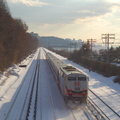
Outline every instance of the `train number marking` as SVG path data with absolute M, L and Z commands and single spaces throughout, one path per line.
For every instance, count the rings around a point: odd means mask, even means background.
M 74 82 L 74 86 L 80 86 L 80 83 L 78 82 Z

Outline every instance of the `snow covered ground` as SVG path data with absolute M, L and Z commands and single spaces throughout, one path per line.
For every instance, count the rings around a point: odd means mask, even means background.
M 37 52 L 33 59 L 28 56 L 24 61 L 22 61 L 21 65 L 28 65 L 25 67 L 19 67 L 19 65 L 15 67 L 9 69 L 15 72 L 12 72 L 12 74 L 7 74 L 7 77 L 5 76 L 6 74 L 1 76 L 0 83 L 0 120 L 4 120 L 7 115 L 7 114 L 10 110 L 10 109 L 14 104 L 15 100 L 17 97 L 19 92 L 20 92 L 19 90 L 24 82 L 26 77 L 27 72 L 28 72 L 31 65 L 32 63 L 33 65 L 33 61 L 36 58 Z M 16 109 L 15 107 L 14 114 L 19 113 L 19 107 L 21 107 L 21 106 L 20 102 L 23 100 L 19 99 L 17 105 L 18 105 Z M 25 92 L 24 88 L 22 92 Z M 16 119 L 11 119 L 14 120 L 18 120 Z M 32 67 L 34 68 L 34 64 Z M 29 78 L 28 81 L 30 78 L 29 76 Z M 22 93 L 21 95 L 23 95 Z M 21 98 L 23 98 L 22 96 Z
M 110 63 L 115 65 L 117 66 L 120 66 L 120 63 Z
M 68 108 L 66 106 L 58 88 L 53 77 L 45 59 L 44 55 L 42 55 L 43 53 L 41 55 L 41 63 L 40 68 L 41 66 L 40 76 L 41 82 L 39 83 L 41 87 L 39 89 L 40 93 L 38 97 L 38 101 L 40 101 L 37 108 L 38 110 L 37 118 L 40 118 L 37 120 L 55 120 L 53 119 L 62 120 L 74 120 L 74 116 L 72 114 L 71 110 Z M 89 82 L 89 88 L 97 94 L 113 108 L 116 112 L 120 114 L 120 85 L 116 83 L 113 82 L 113 80 L 115 77 L 115 76 L 107 78 L 97 73 L 91 71 L 90 73 L 88 69 L 87 69 L 70 61 L 65 58 L 55 54 L 56 53 L 52 53 L 54 54 L 66 63 L 74 65 L 75 67 L 79 69 L 87 75 L 88 75 L 90 79 Z M 13 76 L 12 74 L 6 77 L 7 76 L 2 76 L 0 79 L 0 120 L 4 120 L 5 116 L 6 116 L 6 112 L 10 106 L 12 101 L 15 96 L 16 92 L 20 86 L 33 61 L 36 57 L 38 53 L 37 51 L 36 54 L 35 53 L 34 58 L 27 58 L 20 64 L 27 64 L 27 67 L 23 68 L 16 66 L 13 69 L 12 67 Z M 74 112 L 77 119 L 78 120 L 85 120 L 88 118 L 85 118 L 82 112 L 76 111 L 72 111 Z M 91 97 L 96 102 L 97 102 L 91 94 L 88 95 Z M 113 115 L 113 119 L 110 120 L 116 120 Z M 47 88 L 47 91 L 45 91 L 45 88 Z M 32 69 L 30 74 L 32 74 Z M 28 75 L 28 79 L 30 79 L 29 77 Z M 17 107 L 15 110 L 16 111 Z M 49 99 L 48 97 L 49 95 Z

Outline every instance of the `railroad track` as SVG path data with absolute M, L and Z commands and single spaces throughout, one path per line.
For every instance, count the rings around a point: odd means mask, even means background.
M 31 87 L 30 98 L 27 110 L 26 116 L 26 120 L 33 119 L 31 120 L 36 120 L 36 115 L 37 111 L 36 113 L 37 109 L 36 111 L 37 107 L 37 103 L 38 91 L 39 77 L 40 66 L 40 62 L 39 57 L 40 59 L 40 52 L 38 55 L 37 62 L 35 70 L 35 72 L 32 85 Z
M 114 89 L 110 89 L 110 88 L 106 86 L 106 89 L 103 88 L 105 87 L 99 87 L 99 90 L 98 92 L 97 89 L 96 91 L 95 89 L 95 93 L 100 96 L 102 96 L 101 92 L 100 93 L 99 91 L 101 91 L 102 91 L 103 94 L 104 92 L 104 96 L 102 97 L 106 96 L 110 96 L 108 97 L 113 99 L 110 100 L 111 104 L 116 102 L 116 104 L 119 104 L 120 103 L 120 99 L 118 98 L 120 98 L 120 94 L 116 91 Z M 92 80 L 90 83 L 92 84 Z M 94 83 L 93 82 L 93 84 L 94 84 Z M 114 85 L 114 84 L 113 83 L 113 85 Z M 108 99 L 108 101 L 109 101 L 109 100 Z
M 88 99 L 88 105 L 87 106 L 93 115 L 99 120 L 107 120 L 116 119 L 116 120 L 120 119 L 120 115 L 114 110 L 106 103 L 98 96 L 91 90 L 89 88 L 89 92 L 93 95 L 94 95 L 94 97 L 97 101 L 97 103 L 95 103 L 89 96 Z M 100 104 L 97 104 L 98 103 Z M 103 107 L 100 107 L 101 106 Z
M 52 120 L 57 120 L 55 109 L 54 101 L 52 96 L 52 92 L 51 91 L 49 82 L 51 81 L 49 81 L 47 82 L 47 86 L 49 93 L 50 98 L 52 109 L 52 115 L 53 113 L 52 117 L 53 116 Z M 44 54 L 41 54 L 41 58 L 44 59 L 46 59 L 45 54 L 45 52 L 42 48 L 43 52 L 42 53 Z M 40 119 L 42 120 L 42 118 Z M 47 62 L 47 61 L 46 60 L 46 62 Z M 43 118 L 43 120 L 44 120 L 44 119 Z
M 11 119 L 18 120 L 24 120 L 21 118 L 25 118 L 22 116 L 24 110 L 24 112 L 25 112 L 26 104 L 25 106 L 26 102 L 27 98 L 28 98 L 29 94 L 28 94 L 31 87 L 31 85 L 33 80 L 32 79 L 33 77 L 31 77 L 31 80 L 30 79 L 28 76 L 32 73 L 33 73 L 31 76 L 33 76 L 34 73 L 35 72 L 34 68 L 36 63 L 34 62 L 30 67 L 28 71 L 23 80 L 23 81 L 19 87 L 16 91 L 16 93 L 14 97 L 13 95 L 12 102 L 9 106 L 8 109 L 9 109 L 5 114 L 3 120 L 13 120 Z M 22 91 L 25 90 L 24 92 Z
M 89 112 L 87 108 L 84 112 L 84 113 L 88 120 L 95 120 L 95 117 L 91 115 L 90 110 Z

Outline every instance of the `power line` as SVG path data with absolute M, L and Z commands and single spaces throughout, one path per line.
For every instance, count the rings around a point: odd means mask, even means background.
M 93 42 L 96 42 L 96 39 L 94 39 L 90 38 L 92 39 L 87 39 L 88 44 L 90 41 L 91 51 L 91 56 L 93 56 L 92 53 Z
M 111 34 L 107 33 L 109 34 L 103 34 L 101 35 L 102 41 L 104 38 L 105 42 L 102 43 L 106 45 L 107 45 L 107 63 L 109 63 L 109 46 L 110 44 L 114 44 L 115 40 L 115 34 Z M 114 41 L 110 43 L 110 40 L 112 40 Z

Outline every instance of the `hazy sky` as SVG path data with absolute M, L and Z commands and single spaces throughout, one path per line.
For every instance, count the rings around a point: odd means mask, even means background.
M 111 33 L 114 34 L 118 35 L 119 38 L 120 36 L 120 0 L 7 0 L 12 16 L 16 18 L 19 18 L 26 22 L 26 23 L 29 27 L 29 32 L 33 32 L 32 31 L 37 33 L 41 36 L 54 36 L 64 38 L 71 38 L 80 39 L 84 40 L 92 38 L 95 39 L 101 39 L 101 34 Z

